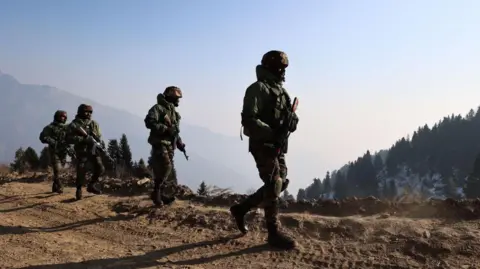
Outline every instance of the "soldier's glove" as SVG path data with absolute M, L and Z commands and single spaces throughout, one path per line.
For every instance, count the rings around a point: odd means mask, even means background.
M 291 121 L 289 122 L 288 129 L 290 132 L 294 132 L 296 131 L 299 120 L 298 116 L 293 112 L 291 116 Z
M 95 139 L 91 136 L 90 135 L 86 137 L 85 140 L 87 144 L 91 145 L 95 145 L 96 143 Z
M 48 142 L 50 148 L 54 149 L 58 146 L 57 145 L 56 141 L 52 141 L 54 140 L 50 141 L 49 140 L 49 144 Z
M 184 150 L 185 152 L 185 149 L 186 145 L 179 140 L 178 139 L 176 145 L 179 150 L 183 152 Z
M 167 134 L 171 136 L 176 136 L 177 134 L 177 130 L 175 126 L 169 126 L 166 131 Z

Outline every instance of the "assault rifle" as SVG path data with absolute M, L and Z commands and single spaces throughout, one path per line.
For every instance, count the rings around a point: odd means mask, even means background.
M 283 133 L 279 134 L 280 140 L 280 142 L 277 149 L 277 157 L 279 157 L 280 156 L 285 145 L 286 144 L 291 133 L 288 129 L 287 127 L 290 126 L 293 119 L 293 116 L 296 111 L 299 102 L 297 97 L 295 97 L 292 105 L 290 113 L 288 113 L 288 117 L 286 119 L 283 123 L 283 126 L 281 126 L 281 130 L 284 130 Z
M 283 123 L 283 125 L 279 127 L 281 128 L 279 129 L 283 131 L 279 135 L 280 140 L 277 149 L 277 159 L 282 154 L 284 146 L 285 146 L 291 133 L 288 129 L 288 128 L 293 120 L 293 116 L 296 111 L 299 102 L 297 97 L 295 97 L 292 105 L 290 113 L 288 113 L 288 116 Z M 288 179 L 285 180 L 287 181 L 282 184 L 281 192 L 283 192 L 287 187 L 289 183 Z M 276 168 L 275 165 L 270 175 L 270 181 L 272 181 L 272 178 Z
M 65 151 L 72 159 L 76 159 L 76 154 L 74 149 L 69 145 L 68 144 L 65 148 Z
M 61 152 L 68 154 L 72 159 L 76 159 L 76 155 L 74 150 L 65 140 L 65 134 L 62 134 L 62 137 L 58 140 L 62 141 L 59 143 L 55 140 L 50 139 L 50 140 L 47 141 L 49 146 L 49 148 L 51 148 L 55 150 L 59 150 Z
M 177 132 L 172 140 L 172 145 L 176 146 L 176 144 L 179 139 L 181 140 Z M 164 115 L 166 116 L 164 118 L 167 125 L 167 126 L 171 127 L 172 125 L 172 123 L 168 115 Z M 183 147 L 178 149 L 182 152 L 183 152 L 184 155 L 187 161 L 188 161 L 189 157 L 186 152 L 185 147 Z
M 101 143 L 99 138 L 94 134 L 89 135 L 82 127 L 78 125 L 74 125 L 75 128 L 81 135 L 85 137 L 89 137 L 89 136 L 93 138 L 93 142 L 94 144 L 91 150 L 92 150 L 92 155 L 96 155 L 96 150 L 98 149 L 111 163 L 115 165 L 116 162 L 115 161 L 109 154 L 107 150 L 103 144 Z

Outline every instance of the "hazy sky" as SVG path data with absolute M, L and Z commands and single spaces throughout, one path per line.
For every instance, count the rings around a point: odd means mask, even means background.
M 180 108 L 184 121 L 207 127 L 214 131 L 238 137 L 242 100 L 246 87 L 255 80 L 255 68 L 265 51 L 279 49 L 287 52 L 291 64 L 287 71 L 286 87 L 292 95 L 300 97 L 299 130 L 292 137 L 291 150 L 301 147 L 317 152 L 328 162 L 317 165 L 326 169 L 334 169 L 364 153 L 368 149 L 375 151 L 389 147 L 398 139 L 426 123 L 431 124 L 448 114 L 465 112 L 480 105 L 480 1 L 445 0 L 399 1 L 338 0 L 264 1 L 253 0 L 129 1 L 112 0 L 70 1 L 0 0 L 0 70 L 14 76 L 24 83 L 48 84 L 143 116 L 155 100 L 155 95 L 169 85 L 179 85 L 185 93 Z

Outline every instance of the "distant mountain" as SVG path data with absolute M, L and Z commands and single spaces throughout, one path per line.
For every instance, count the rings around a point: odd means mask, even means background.
M 31 146 L 38 151 L 43 147 L 38 138 L 41 129 L 53 119 L 53 113 L 58 109 L 67 110 L 70 122 L 74 117 L 78 106 L 82 103 L 92 104 L 94 110 L 93 117 L 100 125 L 105 142 L 113 138 L 119 138 L 123 132 L 128 137 L 134 159 L 138 160 L 141 156 L 147 160 L 150 150 L 150 146 L 147 142 L 148 132 L 144 125 L 143 118 L 134 115 L 125 111 L 100 104 L 92 100 L 83 98 L 51 86 L 22 84 L 12 76 L 0 72 L 0 90 L 1 94 L 0 103 L 0 162 L 10 162 L 13 158 L 15 150 L 21 147 Z M 177 151 L 175 158 L 179 179 L 184 184 L 196 189 L 202 180 L 221 187 L 232 187 L 235 191 L 244 192 L 249 188 L 260 185 L 253 161 L 247 151 L 246 143 L 236 138 L 214 133 L 205 128 L 181 123 L 182 138 L 187 145 L 187 150 L 190 157 L 188 163 L 181 152 Z

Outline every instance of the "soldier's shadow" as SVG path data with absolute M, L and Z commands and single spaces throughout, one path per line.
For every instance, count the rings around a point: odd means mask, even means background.
M 133 215 L 117 215 L 112 217 L 99 217 L 97 218 L 84 220 L 72 223 L 63 224 L 58 226 L 50 227 L 35 227 L 13 226 L 8 226 L 0 225 L 0 235 L 13 234 L 26 234 L 40 232 L 48 233 L 55 232 L 59 232 L 73 229 L 78 228 L 83 226 L 94 225 L 101 222 L 110 221 L 108 222 L 115 221 L 119 221 L 130 220 L 136 217 Z
M 80 201 L 94 197 L 96 195 L 86 195 L 88 196 L 83 196 L 81 200 L 77 201 L 75 197 L 66 199 L 59 202 L 64 203 L 69 203 L 80 202 Z
M 27 269 L 37 268 L 38 269 L 54 269 L 67 268 L 71 269 L 82 268 L 143 268 L 156 266 L 193 265 L 208 263 L 224 258 L 238 256 L 266 251 L 271 251 L 271 249 L 265 244 L 255 246 L 223 254 L 211 255 L 213 256 L 176 261 L 169 261 L 163 262 L 159 260 L 173 254 L 201 247 L 228 243 L 231 240 L 236 239 L 244 235 L 234 235 L 236 236 L 223 237 L 213 240 L 187 244 L 162 249 L 150 252 L 142 255 L 117 258 L 99 259 L 75 263 L 69 263 L 21 267 Z

